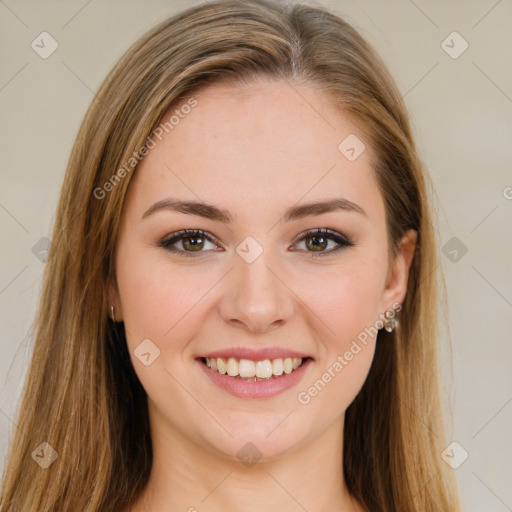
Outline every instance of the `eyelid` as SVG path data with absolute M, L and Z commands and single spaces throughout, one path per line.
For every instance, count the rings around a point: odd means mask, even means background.
M 333 239 L 338 243 L 352 246 L 354 244 L 349 237 L 337 231 L 326 228 L 314 228 L 306 231 L 297 237 L 297 241 L 301 241 L 309 237 L 322 236 L 328 236 Z
M 298 236 L 296 244 L 308 238 L 320 237 L 329 239 L 334 241 L 338 246 L 327 251 L 297 251 L 300 252 L 305 252 L 308 257 L 319 257 L 332 255 L 337 253 L 346 248 L 355 246 L 355 244 L 350 237 L 335 230 L 332 230 L 328 228 L 318 228 L 314 229 L 310 229 Z
M 171 251 L 172 253 L 170 246 L 179 241 L 185 238 L 190 237 L 197 237 L 204 238 L 210 242 L 218 246 L 222 246 L 220 240 L 210 233 L 206 232 L 201 229 L 184 229 L 167 235 L 158 242 L 158 245 Z M 175 251 L 181 254 L 191 255 L 195 254 L 191 251 L 187 251 L 177 250 Z M 197 251 L 198 254 L 205 252 L 206 251 Z
M 188 236 L 203 238 L 216 245 L 222 247 L 220 240 L 212 234 L 201 229 L 184 229 L 167 235 L 158 242 L 158 245 L 169 251 L 180 255 L 196 257 L 212 251 L 185 251 L 171 246 Z M 325 251 L 311 251 L 293 250 L 297 252 L 304 252 L 311 256 L 320 256 L 333 254 L 347 247 L 351 247 L 355 245 L 351 238 L 337 231 L 326 228 L 315 228 L 307 230 L 296 237 L 294 244 L 295 245 L 307 238 L 320 237 L 328 238 L 338 244 L 338 247 Z

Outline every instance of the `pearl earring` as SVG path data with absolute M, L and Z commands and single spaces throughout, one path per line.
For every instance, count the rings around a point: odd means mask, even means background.
M 386 310 L 385 315 L 384 328 L 386 331 L 391 333 L 394 329 L 396 329 L 398 325 L 398 320 L 394 317 L 396 316 L 396 312 L 393 308 Z

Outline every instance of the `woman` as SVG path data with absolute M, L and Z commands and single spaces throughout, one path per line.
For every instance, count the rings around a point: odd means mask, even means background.
M 86 116 L 73 149 L 61 194 L 37 322 L 35 347 L 18 422 L 3 479 L 1 511 L 103 511 L 219 510 L 459 511 L 455 484 L 440 454 L 446 446 L 438 388 L 436 251 L 426 180 L 398 89 L 378 56 L 352 27 L 335 15 L 317 7 L 268 1 L 222 0 L 193 7 L 155 27 L 125 54 L 101 87 Z

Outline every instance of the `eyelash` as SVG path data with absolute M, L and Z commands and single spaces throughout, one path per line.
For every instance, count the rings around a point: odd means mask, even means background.
M 167 236 L 160 241 L 158 245 L 173 253 L 189 257 L 197 257 L 206 251 L 198 251 L 195 255 L 193 251 L 185 251 L 171 246 L 184 238 L 203 238 L 216 245 L 221 245 L 219 240 L 212 235 L 199 229 L 185 229 Z M 324 228 L 322 229 L 318 228 L 316 229 L 308 230 L 299 236 L 297 243 L 309 238 L 326 238 L 340 244 L 337 248 L 326 251 L 306 251 L 313 257 L 328 255 L 336 253 L 345 248 L 356 245 L 346 237 L 335 231 Z

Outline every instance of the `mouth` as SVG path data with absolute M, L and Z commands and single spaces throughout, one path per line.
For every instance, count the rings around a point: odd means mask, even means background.
M 213 358 L 203 357 L 199 359 L 204 365 L 221 375 L 226 375 L 235 379 L 251 382 L 257 382 L 266 381 L 279 378 L 283 375 L 288 375 L 294 372 L 302 366 L 311 357 L 301 358 L 292 357 L 284 358 L 268 359 L 256 361 L 248 359 L 238 359 L 233 357 L 227 358 Z
M 252 399 L 273 397 L 297 385 L 303 378 L 313 361 L 313 357 L 289 357 L 257 360 L 231 357 L 198 357 L 196 361 L 210 383 L 221 390 L 239 398 Z

